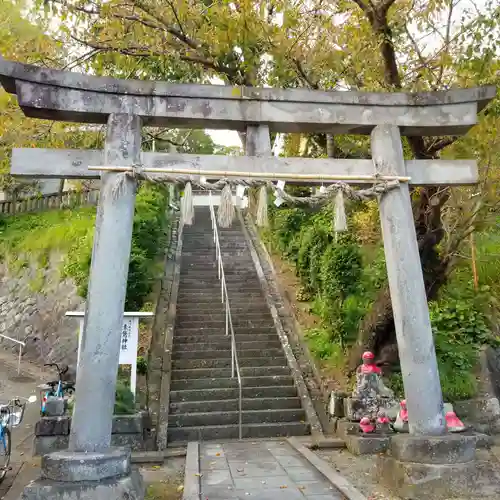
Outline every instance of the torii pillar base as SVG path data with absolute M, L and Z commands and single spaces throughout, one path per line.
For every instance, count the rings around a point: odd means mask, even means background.
M 469 496 L 474 489 L 478 472 L 475 454 L 476 450 L 476 436 L 469 434 L 447 434 L 440 436 L 415 436 L 402 434 L 392 437 L 387 455 L 380 455 L 377 459 L 376 473 L 379 482 L 399 497 L 406 500 L 431 499 L 442 500 L 452 497 Z
M 137 469 L 131 468 L 130 450 L 115 448 L 104 452 L 84 453 L 65 451 L 45 455 L 42 459 L 41 477 L 26 486 L 19 500 L 124 500 L 145 500 L 145 489 L 142 477 Z

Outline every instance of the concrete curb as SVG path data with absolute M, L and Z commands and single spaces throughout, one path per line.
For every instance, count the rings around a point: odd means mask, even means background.
M 306 413 L 307 419 L 311 427 L 311 434 L 317 437 L 323 437 L 323 431 L 321 423 L 316 412 L 308 390 L 302 375 L 301 370 L 295 357 L 288 338 L 280 319 L 279 314 L 270 293 L 269 287 L 256 250 L 240 210 L 236 211 L 255 267 L 257 272 L 261 287 L 264 293 L 265 299 L 271 313 L 275 327 L 279 337 L 298 392 L 303 408 Z
M 177 248 L 175 256 L 175 265 L 168 309 L 166 317 L 166 324 L 163 359 L 162 366 L 162 374 L 160 390 L 160 408 L 158 418 L 157 436 L 156 441 L 158 450 L 166 450 L 168 439 L 167 435 L 168 427 L 169 404 L 171 373 L 171 362 L 173 338 L 176 315 L 176 309 L 180 278 L 181 257 L 183 242 L 183 226 L 182 221 L 179 221 L 177 241 Z
M 314 467 L 335 487 L 349 500 L 367 500 L 367 498 L 352 485 L 349 481 L 339 474 L 334 471 L 326 462 L 304 446 L 300 441 L 293 437 L 291 438 L 287 438 L 287 442 L 296 450 Z
M 195 441 L 188 443 L 186 455 L 185 470 L 184 483 L 183 500 L 200 500 L 201 492 L 199 458 L 199 442 Z

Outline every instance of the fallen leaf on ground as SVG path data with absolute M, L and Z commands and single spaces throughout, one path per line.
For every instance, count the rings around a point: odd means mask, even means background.
M 177 492 L 182 492 L 184 488 L 184 485 L 179 485 L 177 489 Z

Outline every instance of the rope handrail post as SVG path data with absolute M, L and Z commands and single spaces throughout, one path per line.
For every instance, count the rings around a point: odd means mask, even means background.
M 1 337 L 16 343 L 19 344 L 18 367 L 17 365 L 17 374 L 20 375 L 20 369 L 22 353 L 22 349 L 25 345 L 25 343 L 24 342 L 13 338 L 3 334 L 0 334 L 0 338 Z

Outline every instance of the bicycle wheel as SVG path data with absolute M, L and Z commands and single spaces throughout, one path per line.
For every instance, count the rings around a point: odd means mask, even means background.
M 10 430 L 6 427 L 4 427 L 0 439 L 0 482 L 2 482 L 5 477 L 7 473 L 10 461 L 11 447 L 11 437 Z

